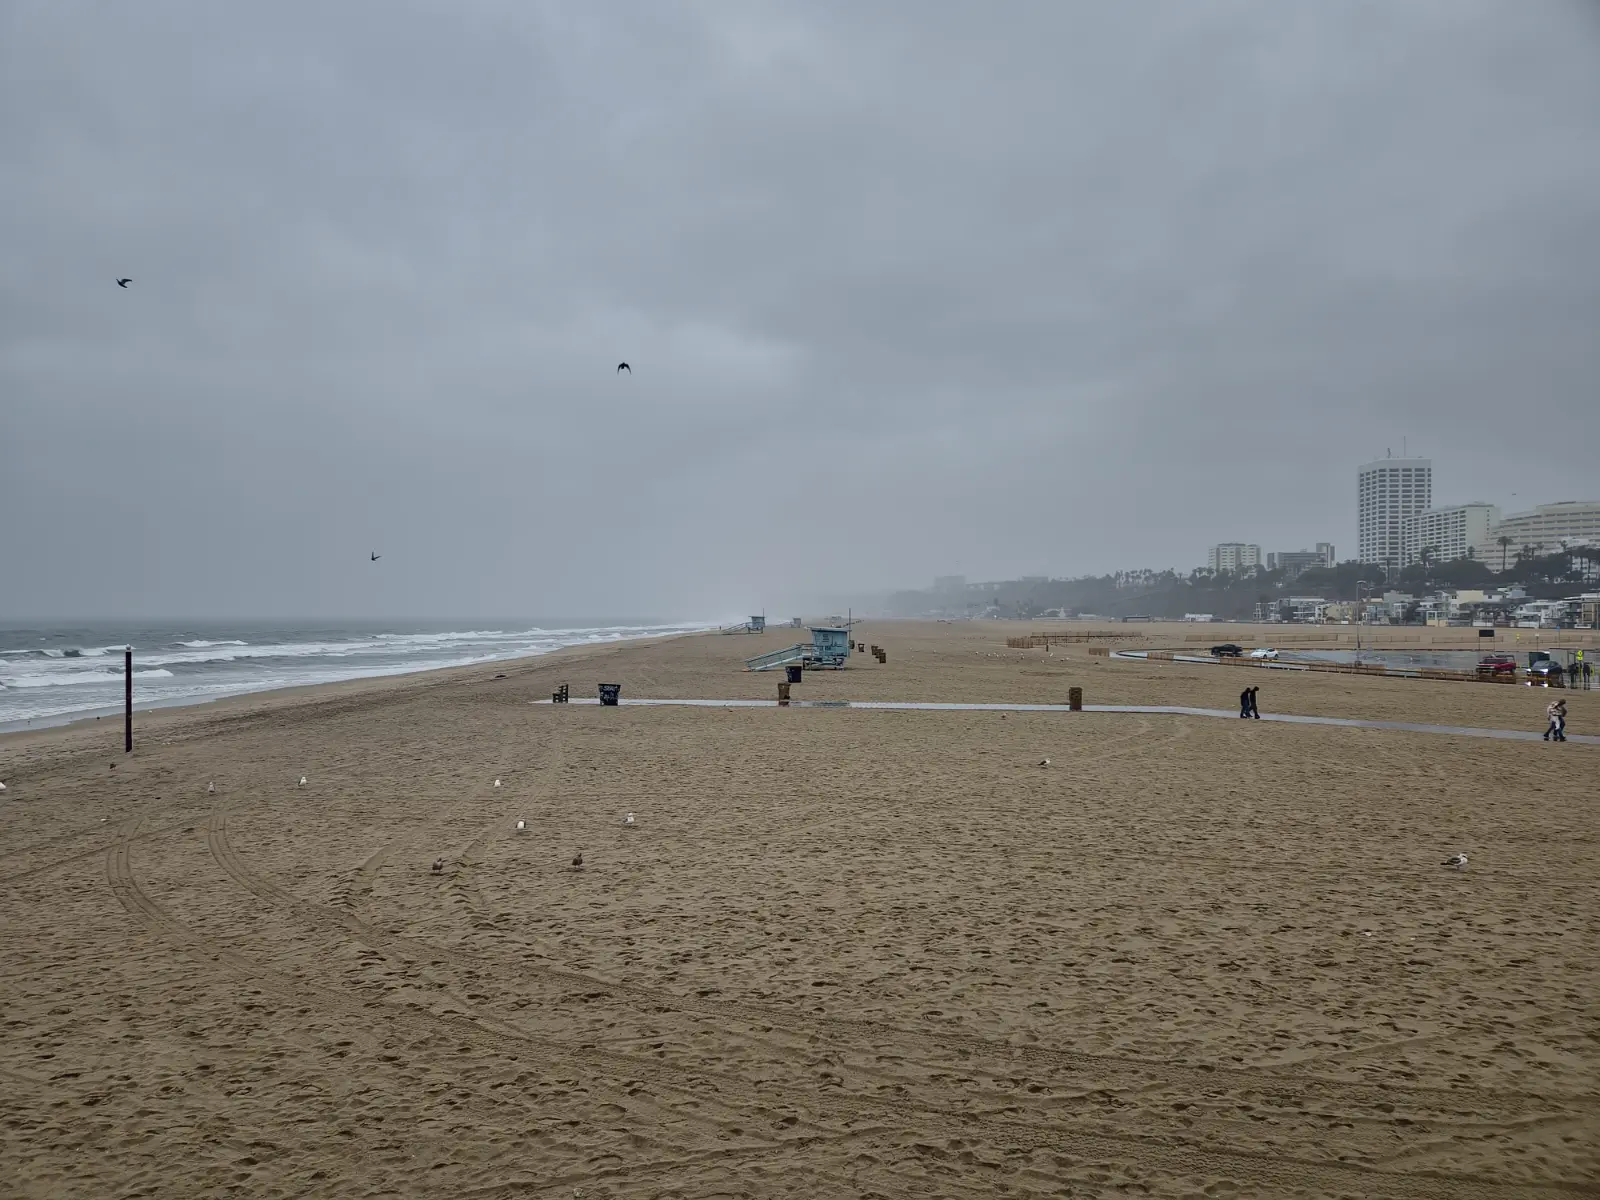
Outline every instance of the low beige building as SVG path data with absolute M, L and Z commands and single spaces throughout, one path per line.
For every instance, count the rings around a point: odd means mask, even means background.
M 1551 554 L 1560 551 L 1562 544 L 1600 546 L 1600 501 L 1563 501 L 1537 506 L 1533 511 L 1506 515 L 1489 530 L 1487 536 L 1475 546 L 1476 557 L 1495 570 L 1500 570 L 1503 562 L 1509 565 L 1525 546 L 1533 546 L 1536 554 Z M 1511 539 L 1503 548 L 1500 543 L 1501 536 Z

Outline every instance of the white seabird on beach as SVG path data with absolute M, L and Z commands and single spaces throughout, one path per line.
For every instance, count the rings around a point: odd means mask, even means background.
M 302 775 L 299 779 L 297 786 L 302 787 L 307 786 L 308 782 L 306 775 Z
M 518 819 L 515 824 L 515 832 L 519 834 L 525 833 L 528 829 L 527 822 L 523 819 Z
M 0 792 L 3 792 L 7 790 L 6 785 L 2 782 L 0 782 Z
M 207 794 L 215 794 L 215 790 L 216 792 L 214 781 L 208 783 Z
M 1046 767 L 1050 765 L 1050 760 L 1047 758 L 1045 758 L 1040 761 L 1038 765 L 1041 767 Z
M 498 789 L 502 787 L 501 779 L 497 777 L 493 782 L 493 788 Z
M 635 823 L 635 814 L 631 812 L 628 812 L 623 819 L 623 824 L 626 826 L 633 826 Z
M 1468 856 L 1464 853 L 1458 853 L 1443 861 L 1442 865 L 1459 870 L 1464 869 L 1468 861 Z

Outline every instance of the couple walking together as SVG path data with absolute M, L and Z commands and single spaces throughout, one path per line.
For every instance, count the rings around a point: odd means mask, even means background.
M 1259 687 L 1250 687 L 1243 690 L 1240 696 L 1240 718 L 1260 719 L 1260 715 L 1256 697 Z
M 1547 706 L 1548 727 L 1544 734 L 1544 740 L 1565 741 L 1566 703 L 1564 699 L 1558 699 Z

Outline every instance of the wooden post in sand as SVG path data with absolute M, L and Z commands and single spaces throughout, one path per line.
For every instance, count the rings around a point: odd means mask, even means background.
M 1069 690 L 1069 711 L 1082 711 L 1082 687 L 1071 687 Z
M 131 646 L 126 646 L 125 654 L 125 753 L 131 753 L 133 746 L 133 667 Z

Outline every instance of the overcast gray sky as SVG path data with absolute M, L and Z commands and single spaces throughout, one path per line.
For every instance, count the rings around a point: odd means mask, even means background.
M 1167 3 L 754 0 L 346 0 L 0 1 L 0 616 L 715 614 L 784 609 L 807 593 L 923 585 L 937 572 L 987 578 L 1203 564 L 1208 543 L 1239 539 L 1282 550 L 1329 539 L 1353 554 L 1355 465 L 1402 443 L 1434 458 L 1437 502 L 1485 499 L 1510 507 L 1600 494 L 1600 20 L 1584 0 L 1171 0 Z

